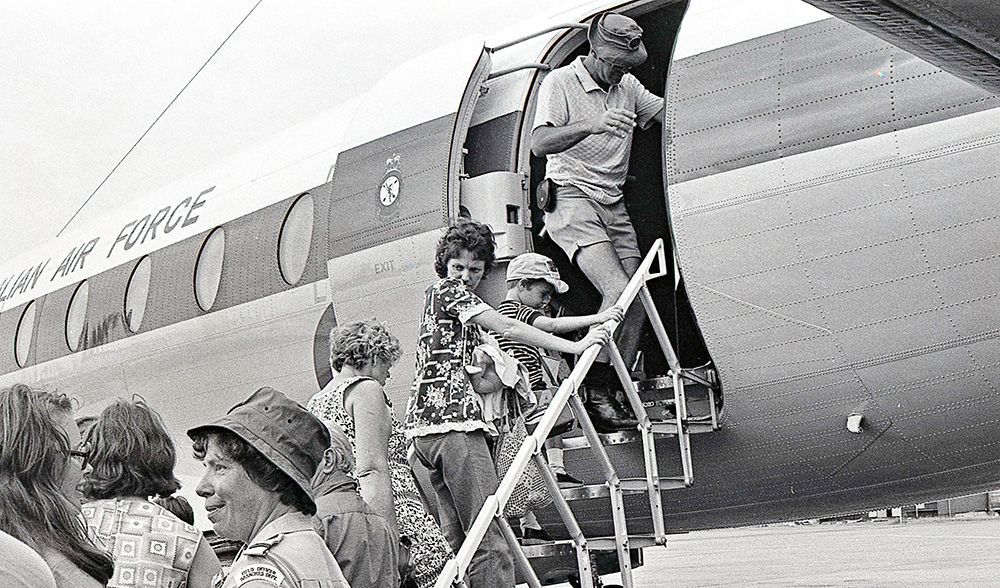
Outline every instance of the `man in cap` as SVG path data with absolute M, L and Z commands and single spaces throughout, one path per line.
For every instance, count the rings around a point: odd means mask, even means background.
M 354 469 L 353 449 L 344 431 L 333 421 L 323 421 L 330 434 L 331 442 L 312 480 L 317 509 L 316 517 L 320 533 L 353 588 L 377 588 L 383 586 L 397 586 L 399 582 L 398 557 L 398 537 L 384 517 L 373 510 L 359 495 L 357 481 L 352 477 Z
M 533 154 L 547 157 L 545 186 L 554 200 L 554 208 L 545 212 L 545 227 L 551 237 L 581 269 L 602 295 L 602 311 L 615 303 L 642 260 L 635 232 L 621 197 L 627 174 L 634 127 L 647 128 L 653 121 L 663 123 L 663 99 L 650 93 L 629 71 L 645 62 L 647 53 L 642 41 L 642 30 L 633 19 L 617 13 L 604 13 L 593 19 L 588 32 L 589 54 L 549 73 L 541 85 L 532 135 Z M 593 421 L 603 429 L 629 429 L 638 425 L 634 417 L 609 388 L 618 381 L 607 363 L 598 363 L 592 368 L 587 407 Z M 619 332 L 618 345 L 627 364 L 635 358 L 644 315 L 640 305 L 632 305 Z M 602 353 L 599 361 L 608 362 Z
M 195 491 L 204 498 L 209 519 L 220 536 L 245 543 L 226 576 L 218 578 L 215 585 L 223 588 L 310 587 L 341 588 L 349 586 L 338 564 L 313 526 L 312 515 L 317 512 L 311 489 L 311 479 L 331 441 L 326 427 L 302 407 L 276 390 L 264 387 L 211 423 L 190 429 L 187 434 L 194 441 L 194 456 L 205 464 L 206 470 Z

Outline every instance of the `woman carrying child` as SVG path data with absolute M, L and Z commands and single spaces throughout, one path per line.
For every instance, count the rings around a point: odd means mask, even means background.
M 496 490 L 499 483 L 487 436 L 488 427 L 464 367 L 473 363 L 473 351 L 483 340 L 482 329 L 488 329 L 511 340 L 560 352 L 578 354 L 593 345 L 607 343 L 609 333 L 602 328 L 592 329 L 582 341 L 575 342 L 560 338 L 500 314 L 472 292 L 495 263 L 495 242 L 491 229 L 474 221 L 460 218 L 438 242 L 434 267 L 440 279 L 426 290 L 417 350 L 415 383 L 408 402 L 405 422 L 406 436 L 412 440 L 413 458 L 427 468 L 436 499 L 440 526 L 451 546 L 457 552 L 488 496 Z M 508 587 L 514 585 L 513 559 L 495 521 L 487 531 L 469 566 L 467 583 L 473 588 L 489 586 Z

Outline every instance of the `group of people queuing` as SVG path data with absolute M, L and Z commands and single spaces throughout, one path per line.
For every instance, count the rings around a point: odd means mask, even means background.
M 576 354 L 610 340 L 607 321 L 624 321 L 618 344 L 627 362 L 635 357 L 642 309 L 623 310 L 614 304 L 641 260 L 635 233 L 622 199 L 633 129 L 662 121 L 663 102 L 627 72 L 647 59 L 640 27 L 630 18 L 609 12 L 594 19 L 589 31 L 590 53 L 549 74 L 542 83 L 532 137 L 534 153 L 548 157 L 545 224 L 550 236 L 593 282 L 603 298 L 599 312 L 587 316 L 551 317 L 546 311 L 553 296 L 569 289 L 552 260 L 530 252 L 508 263 L 506 298 L 495 309 L 476 294 L 477 286 L 496 264 L 496 244 L 489 226 L 459 218 L 438 241 L 433 264 L 439 279 L 426 289 L 416 348 L 415 377 L 402 421 L 398 420 L 384 388 L 403 347 L 385 325 L 373 320 L 342 325 L 331 332 L 330 361 L 336 376 L 304 407 L 271 387 L 261 388 L 219 418 L 187 430 L 194 456 L 205 468 L 196 489 L 217 535 L 244 545 L 227 571 L 197 527 L 189 504 L 175 495 L 181 486 L 175 476 L 176 448 L 161 417 L 142 400 L 116 400 L 95 416 L 74 420 L 74 404 L 64 394 L 20 384 L 0 391 L 0 583 L 5 587 L 60 588 L 151 586 L 174 588 L 432 586 L 448 560 L 459 550 L 488 496 L 498 490 L 497 438 L 540 407 L 531 403 L 546 387 L 558 384 L 543 354 Z M 603 353 L 586 383 L 586 409 L 599 430 L 622 430 L 637 423 L 612 383 L 616 380 Z M 494 521 L 473 556 L 464 581 L 473 588 L 514 586 L 513 555 Z M 562 467 L 558 439 L 552 439 L 547 452 L 559 483 L 580 483 Z M 524 539 L 547 536 L 529 511 L 522 519 Z M 520 395 L 508 393 L 511 364 L 519 379 Z M 497 397 L 487 390 L 494 380 L 502 380 Z

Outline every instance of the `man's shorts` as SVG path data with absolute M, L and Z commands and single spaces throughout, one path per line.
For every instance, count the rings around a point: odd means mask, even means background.
M 566 252 L 571 261 L 580 248 L 606 241 L 611 243 L 620 260 L 642 257 L 637 242 L 635 231 L 622 200 L 610 205 L 599 204 L 574 186 L 557 186 L 556 191 L 556 207 L 554 211 L 545 213 L 544 221 L 547 232 L 555 243 Z

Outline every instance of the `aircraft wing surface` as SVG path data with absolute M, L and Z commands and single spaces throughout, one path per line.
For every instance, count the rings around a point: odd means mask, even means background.
M 958 77 L 995 93 L 1000 93 L 1000 12 L 996 0 L 805 0 L 811 4 L 923 59 Z

